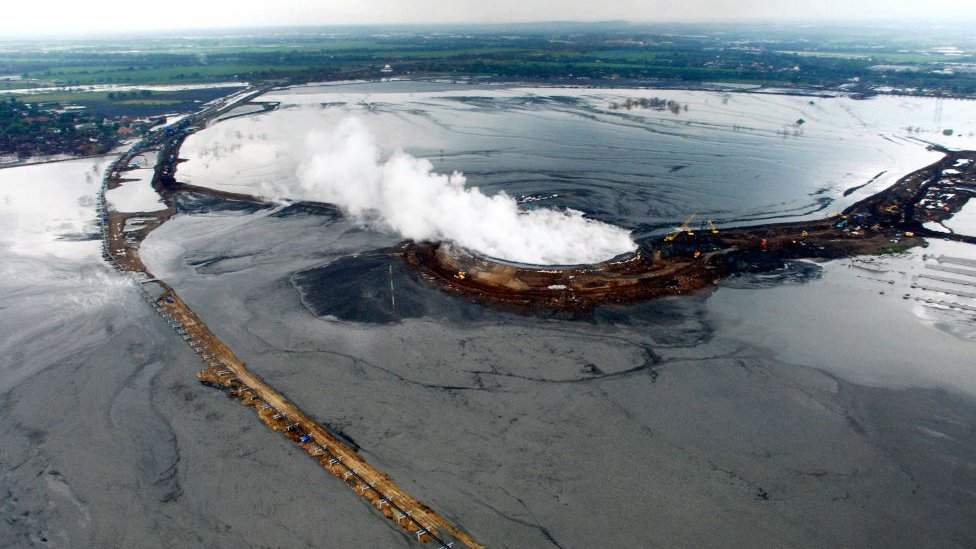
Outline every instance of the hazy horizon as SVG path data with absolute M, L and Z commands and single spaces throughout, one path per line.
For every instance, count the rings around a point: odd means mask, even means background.
M 905 0 L 854 2 L 839 0 L 819 0 L 803 6 L 771 0 L 744 0 L 736 3 L 705 0 L 690 0 L 680 5 L 660 0 L 630 0 L 596 4 L 577 0 L 545 0 L 529 3 L 512 0 L 501 0 L 489 4 L 466 1 L 416 0 L 406 3 L 393 0 L 337 0 L 323 6 L 309 0 L 282 0 L 271 11 L 267 4 L 218 1 L 205 3 L 172 0 L 161 13 L 156 7 L 142 6 L 108 0 L 79 3 L 57 0 L 39 4 L 13 4 L 5 11 L 0 36 L 21 37 L 62 35 L 77 36 L 108 33 L 247 28 L 325 27 L 340 26 L 447 25 L 626 22 L 636 24 L 769 24 L 882 25 L 901 23 L 932 25 L 973 22 L 971 4 L 965 0 L 932 0 L 923 7 Z

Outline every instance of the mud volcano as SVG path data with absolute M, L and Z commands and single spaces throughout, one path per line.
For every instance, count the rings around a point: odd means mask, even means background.
M 715 226 L 696 231 L 686 226 L 676 232 L 641 242 L 637 251 L 596 264 L 563 266 L 522 265 L 483 257 L 449 244 L 407 241 L 399 249 L 405 261 L 447 291 L 462 294 L 478 302 L 507 305 L 526 310 L 587 312 L 600 304 L 627 303 L 663 296 L 683 294 L 713 285 L 724 277 L 737 273 L 767 272 L 782 268 L 792 259 L 836 259 L 858 255 L 896 252 L 925 243 L 921 237 L 935 237 L 976 244 L 976 236 L 937 232 L 924 226 L 926 222 L 941 222 L 960 210 L 976 190 L 976 151 L 955 151 L 933 148 L 945 154 L 945 158 L 901 178 L 897 183 L 845 209 L 842 213 L 818 220 L 748 226 L 719 230 Z
M 625 303 L 667 295 L 677 295 L 712 284 L 717 273 L 712 273 L 707 261 L 667 258 L 642 246 L 635 252 L 621 255 L 601 263 L 563 266 L 519 264 L 480 256 L 451 244 L 436 242 L 409 242 L 403 244 L 400 250 L 405 261 L 416 268 L 425 277 L 449 291 L 459 293 L 481 302 L 507 304 L 522 309 L 586 311 L 602 303 Z

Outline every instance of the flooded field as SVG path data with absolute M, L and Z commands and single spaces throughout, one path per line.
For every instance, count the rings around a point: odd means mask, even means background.
M 287 203 L 318 198 L 298 177 L 309 132 L 357 116 L 387 153 L 401 148 L 448 174 L 457 169 L 488 194 L 504 190 L 526 207 L 568 207 L 642 235 L 669 230 L 694 210 L 718 223 L 814 217 L 843 208 L 935 159 L 925 140 L 962 148 L 976 146 L 976 111 L 970 102 L 945 102 L 938 122 L 934 102 L 915 98 L 846 99 L 676 91 L 465 87 L 425 83 L 395 82 L 291 89 L 263 98 L 281 102 L 280 110 L 223 120 L 186 140 L 176 178 L 183 182 L 272 198 L 270 208 L 183 194 L 177 215 L 150 234 L 140 251 L 152 274 L 167 281 L 251 369 L 320 423 L 347 436 L 368 460 L 489 547 L 965 547 L 974 545 L 976 375 L 976 278 L 957 271 L 976 258 L 972 246 L 935 240 L 900 255 L 820 263 L 794 262 L 769 275 L 733 277 L 711 291 L 624 307 L 603 307 L 581 322 L 507 313 L 457 299 L 419 278 L 391 253 L 400 235 L 329 207 Z M 10 258 L 0 300 L 11 341 L 0 364 L 0 406 L 6 418 L 0 451 L 7 493 L 0 512 L 12 529 L 0 541 L 47 538 L 60 546 L 152 545 L 161 537 L 188 547 L 274 546 L 418 547 L 303 454 L 220 394 L 195 383 L 199 362 L 140 301 L 130 283 L 100 264 L 97 242 L 62 238 L 92 233 L 99 164 L 81 163 L 53 174 L 0 169 Z M 30 209 L 24 183 L 43 180 L 46 192 L 63 194 L 63 209 Z M 628 98 L 659 97 L 679 102 L 679 112 L 610 108 Z M 23 250 L 29 236 L 45 246 L 45 255 Z

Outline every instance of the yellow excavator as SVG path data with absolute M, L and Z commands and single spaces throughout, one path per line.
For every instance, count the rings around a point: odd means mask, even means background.
M 694 232 L 689 225 L 696 216 L 697 215 L 697 211 L 690 215 L 683 221 L 682 225 L 677 228 L 675 232 L 668 235 L 665 238 L 666 241 L 673 241 L 680 233 L 685 232 L 690 236 L 694 236 Z

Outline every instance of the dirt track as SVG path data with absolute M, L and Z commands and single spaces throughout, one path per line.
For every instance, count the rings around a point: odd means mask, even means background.
M 203 383 L 228 391 L 245 405 L 255 408 L 260 419 L 273 430 L 280 431 L 314 457 L 330 472 L 368 500 L 384 515 L 423 542 L 435 541 L 440 547 L 463 546 L 473 549 L 485 549 L 433 510 L 406 493 L 385 474 L 368 464 L 347 444 L 311 419 L 297 407 L 248 369 L 218 337 L 212 333 L 202 321 L 165 281 L 155 279 L 139 257 L 139 245 L 149 233 L 177 213 L 174 198 L 178 193 L 193 192 L 225 199 L 261 202 L 257 197 L 219 191 L 178 183 L 175 179 L 179 148 L 189 130 L 146 139 L 148 144 L 138 145 L 118 158 L 104 178 L 98 211 L 102 221 L 103 257 L 120 271 L 142 274 L 163 289 L 163 294 L 154 298 L 143 288 L 148 301 L 195 350 L 207 366 L 197 376 Z M 156 212 L 122 213 L 107 210 L 103 191 L 118 185 L 123 178 L 125 168 L 134 156 L 145 152 L 157 152 L 158 159 L 152 184 L 166 204 L 166 209 Z M 196 115 L 184 128 L 201 128 L 209 121 L 264 92 L 260 90 L 218 108 L 212 107 Z M 143 227 L 126 231 L 126 221 L 135 217 L 147 219 Z
M 458 540 L 471 549 L 483 549 L 482 547 L 435 512 L 406 493 L 386 475 L 367 463 L 341 440 L 311 419 L 298 408 L 247 368 L 219 338 L 215 336 L 175 292 L 169 291 L 158 299 L 157 303 L 173 321 L 173 326 L 190 344 L 208 366 L 197 375 L 206 384 L 227 390 L 245 405 L 255 409 L 260 419 L 268 426 L 296 442 L 310 455 L 319 460 L 322 466 L 365 497 L 382 513 L 422 541 L 436 541 L 443 547 Z

